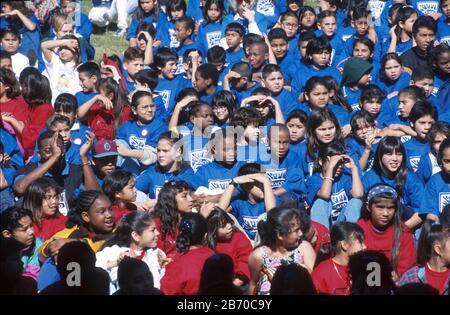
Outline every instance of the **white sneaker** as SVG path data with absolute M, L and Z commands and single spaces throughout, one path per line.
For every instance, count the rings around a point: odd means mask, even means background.
M 114 36 L 117 37 L 124 37 L 126 35 L 127 31 L 125 28 L 121 29 L 120 28 L 115 32 Z

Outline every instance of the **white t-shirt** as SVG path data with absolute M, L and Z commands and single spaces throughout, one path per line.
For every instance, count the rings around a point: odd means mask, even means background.
M 20 74 L 24 68 L 28 67 L 30 66 L 29 61 L 29 59 L 24 55 L 20 53 L 15 53 L 15 54 L 11 56 L 12 63 L 12 67 L 14 72 L 17 79 L 19 79 Z
M 46 70 L 42 73 L 49 79 L 52 92 L 52 104 L 58 96 L 63 93 L 69 93 L 73 95 L 82 90 L 79 81 L 79 75 L 74 62 L 63 63 L 60 59 L 58 55 L 54 53 L 52 59 L 50 63 L 43 57 L 46 68 Z

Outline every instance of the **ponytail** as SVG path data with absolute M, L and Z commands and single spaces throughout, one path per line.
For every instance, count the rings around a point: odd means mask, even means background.
M 207 226 L 206 219 L 200 214 L 191 212 L 184 215 L 180 223 L 179 228 L 179 232 L 176 243 L 177 252 L 184 253 L 188 252 L 190 246 L 199 245 L 204 245 L 205 240 L 205 236 L 207 232 Z
M 424 266 L 434 255 L 433 244 L 436 242 L 443 244 L 445 243 L 446 239 L 450 238 L 450 227 L 442 224 L 438 224 L 431 220 L 426 220 L 423 224 L 421 233 L 419 238 L 418 245 L 417 261 L 418 265 Z

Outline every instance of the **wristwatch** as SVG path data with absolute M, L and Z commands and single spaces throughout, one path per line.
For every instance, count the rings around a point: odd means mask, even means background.
M 232 185 L 236 187 L 238 185 L 234 180 L 233 178 L 229 183 L 229 185 Z

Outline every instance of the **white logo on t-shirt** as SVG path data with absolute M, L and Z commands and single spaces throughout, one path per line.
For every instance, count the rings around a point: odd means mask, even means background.
M 450 193 L 448 192 L 441 192 L 443 193 L 439 193 L 439 211 L 441 214 L 446 205 L 450 204 Z
M 208 49 L 217 45 L 219 45 L 220 41 L 222 36 L 221 31 L 216 31 L 214 32 L 210 32 L 206 33 L 206 37 L 207 41 Z
M 439 5 L 438 1 L 423 1 L 418 3 L 417 4 L 417 9 L 425 15 L 429 15 L 435 13 L 437 13 Z

